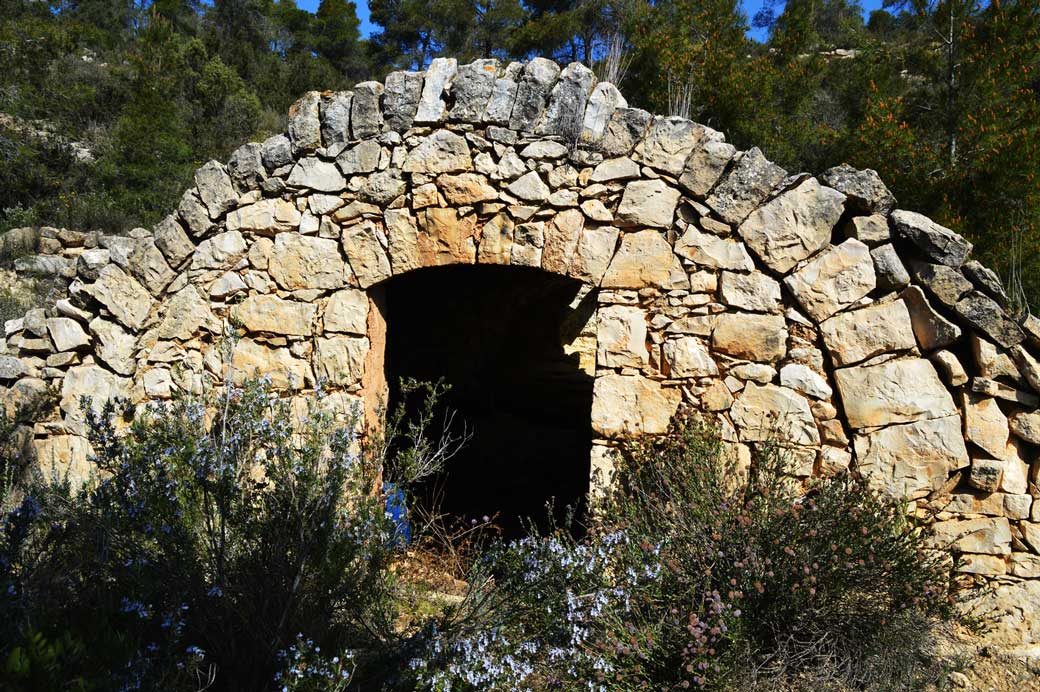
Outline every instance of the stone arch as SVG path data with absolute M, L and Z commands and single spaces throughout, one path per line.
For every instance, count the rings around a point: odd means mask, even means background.
M 1036 502 L 1040 321 L 1013 316 L 997 276 L 969 258 L 971 243 L 919 214 L 901 209 L 875 172 L 839 166 L 816 176 L 787 173 L 755 148 L 740 152 L 717 131 L 682 118 L 656 116 L 628 105 L 616 88 L 577 63 L 563 67 L 538 57 L 526 64 L 436 59 L 425 72 L 399 72 L 344 92 L 308 92 L 290 109 L 287 132 L 237 149 L 226 164 L 211 160 L 199 169 L 175 211 L 152 229 L 98 239 L 98 247 L 52 246 L 73 279 L 67 300 L 8 323 L 0 376 L 8 403 L 55 383 L 63 392 L 62 404 L 30 435 L 39 457 L 80 468 L 86 455 L 78 396 L 126 394 L 137 403 L 220 385 L 224 376 L 213 347 L 232 317 L 243 326 L 236 357 L 239 373 L 255 365 L 275 378 L 288 397 L 306 393 L 320 375 L 344 398 L 364 400 L 373 376 L 371 288 L 392 276 L 426 266 L 493 264 L 532 266 L 582 280 L 597 297 L 587 347 L 595 368 L 592 466 L 609 478 L 608 448 L 624 435 L 662 433 L 681 404 L 715 416 L 738 459 L 764 440 L 778 438 L 798 460 L 799 477 L 837 473 L 854 465 L 888 493 L 908 497 L 958 555 L 957 570 L 968 579 L 1007 577 L 1040 591 L 1040 508 Z

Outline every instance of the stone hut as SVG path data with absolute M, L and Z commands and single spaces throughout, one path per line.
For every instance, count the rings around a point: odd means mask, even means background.
M 585 496 L 610 485 L 610 446 L 623 436 L 663 433 L 680 406 L 699 409 L 716 421 L 734 458 L 746 465 L 755 446 L 770 440 L 787 449 L 801 478 L 858 471 L 933 520 L 936 540 L 951 549 L 958 581 L 995 583 L 1008 628 L 1025 644 L 1040 639 L 1040 619 L 1030 615 L 1040 597 L 1040 512 L 1037 450 L 1040 443 L 1040 320 L 1014 317 L 998 277 L 970 257 L 971 243 L 918 213 L 901 209 L 876 173 L 838 165 L 817 177 L 784 171 L 755 148 L 740 152 L 718 132 L 689 120 L 631 109 L 617 89 L 577 63 L 563 67 L 539 57 L 525 64 L 435 59 L 426 72 L 399 72 L 344 92 L 308 92 L 290 109 L 288 131 L 200 167 L 177 209 L 151 230 L 137 229 L 127 237 L 49 233 L 46 258 L 30 260 L 70 276 L 69 298 L 6 323 L 0 358 L 0 391 L 8 408 L 51 385 L 61 391 L 60 405 L 27 436 L 40 464 L 85 473 L 89 450 L 79 398 L 125 396 L 138 403 L 206 390 L 260 371 L 284 397 L 303 401 L 319 383 L 345 409 L 359 403 L 371 417 L 393 394 L 398 375 L 458 374 L 475 410 L 510 410 L 487 425 L 509 431 L 533 411 L 549 421 L 527 434 L 571 450 L 572 462 L 483 471 L 485 478 L 510 475 L 524 488 L 545 481 Z M 229 365 L 218 348 L 228 330 L 238 332 Z

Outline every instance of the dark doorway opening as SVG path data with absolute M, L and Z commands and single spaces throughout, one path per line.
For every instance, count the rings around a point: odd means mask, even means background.
M 578 355 L 565 353 L 564 347 L 577 333 L 590 300 L 579 300 L 582 283 L 533 269 L 514 267 L 463 266 L 423 269 L 391 279 L 385 285 L 387 328 L 386 368 L 391 409 L 402 400 L 399 384 L 403 377 L 429 382 L 442 380 L 451 387 L 441 406 L 456 411 L 453 426 L 465 425 L 472 438 L 439 475 L 426 482 L 417 499 L 429 509 L 435 502 L 450 519 L 471 520 L 497 516 L 496 522 L 507 538 L 522 535 L 526 519 L 545 528 L 549 518 L 547 503 L 553 503 L 556 523 L 562 522 L 568 506 L 575 508 L 578 527 L 582 523 L 589 483 L 591 432 L 590 421 L 593 378 L 579 368 Z

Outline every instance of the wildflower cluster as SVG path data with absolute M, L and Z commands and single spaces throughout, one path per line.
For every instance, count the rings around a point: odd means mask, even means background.
M 288 649 L 278 653 L 278 657 L 282 664 L 282 669 L 275 675 L 274 680 L 281 692 L 342 692 L 348 688 L 355 668 L 353 651 L 346 649 L 328 658 L 322 657 L 321 646 L 299 632 L 294 642 Z

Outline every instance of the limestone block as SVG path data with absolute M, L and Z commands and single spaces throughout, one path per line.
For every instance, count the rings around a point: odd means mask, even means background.
M 583 118 L 580 141 L 585 144 L 595 144 L 602 138 L 606 131 L 607 126 L 615 110 L 619 108 L 627 108 L 627 102 L 615 86 L 608 82 L 599 82 L 594 88 L 588 100 Z
M 286 134 L 280 134 L 270 137 L 261 144 L 261 159 L 263 164 L 268 171 L 273 171 L 287 165 L 293 162 L 292 144 L 289 138 Z
M 71 351 L 89 344 L 91 340 L 89 336 L 83 329 L 77 321 L 65 317 L 47 318 L 47 328 L 56 351 L 60 352 Z
M 547 98 L 561 71 L 560 67 L 555 62 L 540 57 L 532 60 L 525 66 L 520 77 L 515 101 L 509 121 L 510 129 L 525 132 L 532 132 L 545 111 Z
M 954 232 L 936 223 L 919 213 L 902 210 L 896 210 L 891 213 L 892 225 L 897 235 L 912 242 L 931 260 L 950 267 L 960 267 L 966 260 L 972 249 L 972 244 Z
M 1008 555 L 1010 551 L 1011 532 L 1008 520 L 1003 517 L 943 521 L 935 523 L 932 527 L 932 540 L 937 547 L 949 548 L 957 552 L 974 553 L 988 555 Z
M 642 140 L 653 117 L 649 112 L 639 109 L 624 107 L 619 107 L 612 114 L 608 123 L 603 137 L 599 143 L 599 149 L 607 156 L 629 156 L 637 144 Z
M 282 232 L 276 236 L 269 268 L 270 275 L 281 288 L 288 290 L 311 289 L 333 289 L 344 286 L 345 265 L 340 254 L 339 245 L 335 240 Z
M 675 245 L 675 253 L 700 265 L 712 268 L 747 272 L 754 271 L 755 265 L 744 244 L 737 239 L 722 238 L 712 234 L 701 232 L 691 224 Z
M 217 334 L 221 333 L 221 322 L 213 315 L 208 301 L 201 296 L 193 285 L 189 285 L 166 300 L 165 312 L 157 330 L 159 338 L 187 341 L 193 338 L 202 330 Z
M 191 266 L 191 270 L 208 269 L 221 269 L 228 268 L 232 261 L 245 254 L 247 247 L 243 234 L 235 229 L 212 237 L 199 244 L 193 256 Z
M 227 215 L 226 226 L 229 231 L 250 231 L 263 235 L 273 235 L 284 232 L 294 231 L 299 228 L 302 216 L 296 205 L 289 201 L 278 198 L 268 198 L 247 206 L 236 209 Z
M 646 316 L 640 308 L 633 306 L 612 305 L 600 308 L 597 326 L 597 366 L 608 368 L 619 368 L 626 367 L 643 368 L 649 364 L 649 353 L 646 346 L 647 338 Z
M 383 119 L 380 108 L 380 103 L 384 90 L 383 83 L 372 81 L 355 84 L 351 106 L 351 127 L 353 139 L 365 139 L 379 134 L 383 127 Z
M 923 351 L 928 351 L 949 346 L 957 341 L 961 335 L 961 328 L 941 316 L 930 305 L 921 288 L 914 286 L 909 286 L 901 293 L 901 297 L 904 301 L 909 312 L 914 333 L 919 345 Z
M 543 202 L 548 199 L 551 192 L 550 188 L 545 184 L 537 172 L 530 171 L 515 180 L 506 187 L 509 193 L 522 200 L 530 202 Z
M 156 247 L 160 250 L 171 267 L 178 267 L 195 252 L 195 247 L 181 226 L 175 215 L 171 214 L 166 217 L 155 226 L 154 233 L 154 240 Z
M 95 356 L 111 369 L 120 375 L 129 376 L 133 374 L 136 368 L 134 357 L 137 339 L 117 324 L 98 317 L 92 320 L 89 325 L 89 329 L 95 340 Z
M 483 175 L 472 173 L 462 173 L 457 175 L 442 175 L 438 177 L 437 183 L 446 200 L 451 204 L 457 206 L 471 205 L 482 201 L 498 199 L 498 191 L 487 180 Z
M 718 135 L 703 126 L 681 117 L 659 117 L 654 119 L 644 140 L 637 148 L 636 156 L 642 164 L 677 177 L 683 172 L 687 159 L 696 147 L 711 133 Z
M 1034 411 L 1022 411 L 1011 414 L 1009 422 L 1010 424 L 1010 431 L 1021 439 L 1031 444 L 1040 445 L 1040 412 Z
M 900 290 L 908 285 L 910 281 L 910 276 L 894 248 L 890 243 L 869 250 L 874 264 L 878 289 L 885 292 Z
M 317 339 L 316 365 L 319 376 L 325 378 L 331 385 L 350 386 L 360 382 L 364 374 L 365 359 L 369 348 L 369 338 L 361 337 L 336 336 Z
M 1010 438 L 1002 456 L 1004 463 L 1004 468 L 1000 483 L 1000 490 L 1012 494 L 1026 494 L 1029 490 L 1029 481 L 1030 461 L 1036 454 L 1029 450 L 1025 445 L 1015 438 Z
M 986 334 L 1002 347 L 1009 349 L 1025 340 L 1025 334 L 1019 326 L 1010 316 L 1006 314 L 997 302 L 979 291 L 972 291 L 958 301 L 955 307 L 956 313 L 974 327 Z
M 735 357 L 764 363 L 780 361 L 785 355 L 788 334 L 783 316 L 745 313 L 724 313 L 717 316 L 712 334 L 712 349 Z
M 604 226 L 593 228 L 585 227 L 580 235 L 569 272 L 570 276 L 593 285 L 599 285 L 607 270 L 614 253 L 620 233 L 617 228 L 610 226 Z
M 962 395 L 962 404 L 964 412 L 964 433 L 967 440 L 975 444 L 995 458 L 1000 458 L 1004 456 L 1008 442 L 1009 432 L 1008 420 L 1001 411 L 995 399 L 965 391 Z
M 212 159 L 196 171 L 194 177 L 199 196 L 211 219 L 216 220 L 223 214 L 237 205 L 238 195 L 233 186 L 230 178 L 222 164 Z
M 667 374 L 673 378 L 718 376 L 719 371 L 707 348 L 701 340 L 694 336 L 683 336 L 666 340 L 662 346 L 662 357 L 668 369 Z
M 45 479 L 61 481 L 67 477 L 74 491 L 90 479 L 95 470 L 90 461 L 93 450 L 87 439 L 78 435 L 52 435 L 44 438 L 37 438 L 32 441 L 33 449 L 32 453 L 37 467 Z
M 836 366 L 851 365 L 880 354 L 910 350 L 916 345 L 910 315 L 903 300 L 896 300 L 834 315 L 820 324 L 820 333 Z
M 665 289 L 689 289 L 689 280 L 678 259 L 672 252 L 672 248 L 661 234 L 653 229 L 626 234 L 622 237 L 621 245 L 611 261 L 601 283 L 601 288 L 629 288 L 636 289 L 650 287 Z
M 741 440 L 747 442 L 774 442 L 780 444 L 806 445 L 813 446 L 821 444 L 819 434 L 807 400 L 800 394 L 791 389 L 771 384 L 760 385 L 750 382 L 739 395 L 730 410 L 730 415 L 740 434 Z
M 340 152 L 336 159 L 336 164 L 345 176 L 349 176 L 372 173 L 377 170 L 383 149 L 381 145 L 375 140 L 365 140 Z
M 476 238 L 477 232 L 474 215 L 469 215 L 459 219 L 457 210 L 453 208 L 428 208 L 420 211 L 418 215 L 419 230 L 418 247 L 421 266 L 438 266 L 456 264 L 473 264 L 476 260 Z
M 84 287 L 84 291 L 100 303 L 123 325 L 138 332 L 144 325 L 149 315 L 153 302 L 151 296 L 145 288 L 115 265 L 109 264 L 102 268 L 96 282 L 89 286 Z
M 958 411 L 951 395 L 939 379 L 934 367 L 929 361 L 918 358 L 907 358 L 873 365 L 842 368 L 835 371 L 834 375 L 844 406 L 849 425 L 854 428 L 865 428 L 956 415 Z
M 129 396 L 130 388 L 130 381 L 95 365 L 83 365 L 70 368 L 62 380 L 60 408 L 64 414 L 64 422 L 69 429 L 81 435 L 87 435 L 86 412 L 82 406 L 82 398 L 91 397 L 90 407 L 94 412 L 100 411 L 107 401 L 117 398 L 125 398 Z
M 568 209 L 557 214 L 549 223 L 546 230 L 541 267 L 547 271 L 565 275 L 570 267 L 584 224 L 584 216 L 578 209 Z
M 347 142 L 351 139 L 350 122 L 350 115 L 353 97 L 353 91 L 340 91 L 324 95 L 319 105 L 321 139 L 326 149 Z
M 299 160 L 292 169 L 287 181 L 288 185 L 330 193 L 346 189 L 346 181 L 336 164 L 318 159 L 314 157 L 307 157 Z
M 289 108 L 288 136 L 295 152 L 306 152 L 313 151 L 321 146 L 320 104 L 322 95 L 316 91 L 311 91 L 306 93 Z
M 233 308 L 232 315 L 248 332 L 264 332 L 274 334 L 301 336 L 311 336 L 317 307 L 313 304 L 281 299 L 273 295 L 252 295 Z
M 351 289 L 345 289 L 332 294 L 326 303 L 323 314 L 324 332 L 334 332 L 364 335 L 367 331 L 367 320 L 369 309 L 369 300 L 367 294 L 363 291 Z
M 482 59 L 459 67 L 451 85 L 451 92 L 454 102 L 450 115 L 451 120 L 476 123 L 480 121 L 494 90 L 499 65 L 499 61 L 494 59 Z
M 619 225 L 630 226 L 646 226 L 667 228 L 671 226 L 680 195 L 678 190 L 670 186 L 660 179 L 638 180 L 627 184 L 616 214 Z
M 781 385 L 789 388 L 816 399 L 829 399 L 832 394 L 832 390 L 823 376 L 807 366 L 799 363 L 789 363 L 781 367 L 779 374 Z
M 940 488 L 953 471 L 967 466 L 970 462 L 961 430 L 961 419 L 957 414 L 944 417 L 921 420 L 910 423 L 894 425 L 854 436 L 854 444 L 858 466 L 872 486 L 884 491 L 890 496 L 896 498 L 908 497 Z
M 444 95 L 451 80 L 458 71 L 457 59 L 439 57 L 432 60 L 426 70 L 421 93 L 414 119 L 415 123 L 435 123 L 443 119 L 446 114 L 446 105 L 444 99 Z
M 722 176 L 730 162 L 737 154 L 736 148 L 732 145 L 720 140 L 712 139 L 704 142 L 692 152 L 678 181 L 680 186 L 691 194 L 698 198 L 702 198 L 708 194 L 717 183 Z
M 520 266 L 539 267 L 542 262 L 542 254 L 545 243 L 545 222 L 539 222 L 522 223 L 515 226 L 513 233 L 513 240 L 510 250 L 510 264 Z
M 755 312 L 779 312 L 781 296 L 780 284 L 765 274 L 761 273 L 744 274 L 723 271 L 720 276 L 718 288 L 721 302 L 733 308 Z
M 343 229 L 342 246 L 352 270 L 362 288 L 366 288 L 392 276 L 390 261 L 378 237 L 375 224 L 369 220 Z
M 493 264 L 508 265 L 510 260 L 514 229 L 514 222 L 507 213 L 501 212 L 486 222 L 481 230 L 477 258 L 477 262 L 481 264 Z
M 384 212 L 384 222 L 388 239 L 388 247 L 391 269 L 394 274 L 400 274 L 422 267 L 418 246 L 418 230 L 415 219 L 407 209 L 389 209 Z
M 887 217 L 881 213 L 868 216 L 854 216 L 844 227 L 846 237 L 857 239 L 873 248 L 889 243 L 891 235 Z
M 414 149 L 408 153 L 402 168 L 405 173 L 421 173 L 431 175 L 460 172 L 472 170 L 473 165 L 468 145 L 463 137 L 447 130 L 438 130 L 424 138 Z
M 243 338 L 236 342 L 232 355 L 230 367 L 230 377 L 234 383 L 239 384 L 258 376 L 268 377 L 274 390 L 297 390 L 314 385 L 314 376 L 309 362 L 294 357 L 288 348 L 272 348 L 248 338 Z
M 514 106 L 517 94 L 518 84 L 514 77 L 519 75 L 519 71 L 510 73 L 514 76 L 506 75 L 496 79 L 484 113 L 483 120 L 488 123 L 503 125 L 507 124 Z M 510 67 L 519 64 L 514 62 Z
M 597 80 L 593 71 L 579 62 L 572 62 L 561 71 L 558 80 L 549 95 L 546 109 L 535 129 L 538 134 L 558 135 L 569 141 L 576 141 L 580 135 L 587 101 Z
M 630 158 L 626 157 L 617 157 L 603 161 L 594 168 L 589 181 L 594 183 L 601 182 L 608 182 L 614 180 L 624 180 L 638 178 L 640 175 L 640 166 Z
M 858 301 L 875 288 L 876 280 L 873 264 L 867 246 L 853 238 L 824 252 L 784 280 L 785 285 L 794 295 L 804 310 L 817 321 L 821 321 Z
M 665 432 L 683 396 L 677 388 L 664 388 L 657 382 L 638 375 L 622 375 L 612 373 L 595 378 L 592 408 L 592 427 L 597 434 L 610 438 L 646 434 L 660 434 Z
M 942 375 L 948 386 L 953 387 L 958 387 L 964 384 L 968 381 L 968 377 L 962 365 L 957 357 L 950 351 L 942 350 L 931 353 L 930 358 Z
M 827 185 L 845 194 L 848 198 L 847 205 L 858 212 L 885 216 L 895 207 L 896 200 L 876 171 L 871 169 L 859 170 L 845 164 L 827 170 L 821 176 L 821 180 Z
M 784 169 L 768 161 L 759 149 L 755 147 L 740 155 L 730 171 L 718 184 L 705 201 L 726 223 L 739 224 L 766 199 L 770 192 L 784 180 L 787 174 Z

